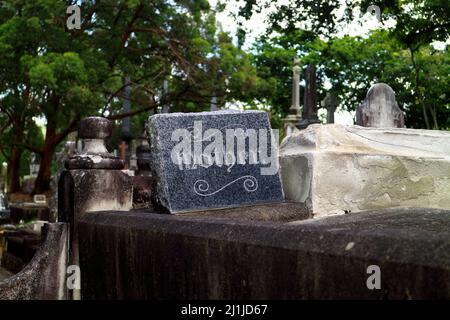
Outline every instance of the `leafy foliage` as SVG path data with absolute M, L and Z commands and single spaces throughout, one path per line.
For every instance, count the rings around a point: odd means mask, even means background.
M 137 0 L 90 0 L 81 2 L 82 23 L 81 30 L 68 31 L 65 27 L 67 6 L 71 2 L 56 0 L 3 0 L 0 9 L 0 118 L 9 120 L 2 130 L 2 142 L 0 147 L 5 157 L 12 158 L 13 149 L 18 158 L 27 149 L 41 156 L 41 166 L 34 191 L 41 192 L 49 187 L 51 162 L 56 148 L 71 131 L 75 130 L 80 119 L 90 115 L 104 115 L 114 120 L 159 110 L 161 103 L 170 102 L 174 110 L 185 111 L 203 110 L 207 107 L 213 95 L 217 96 L 222 104 L 229 99 L 239 98 L 243 91 L 254 89 L 256 73 L 247 54 L 234 46 L 230 38 L 217 29 L 215 17 L 206 0 L 155 1 Z M 132 89 L 132 111 L 125 114 L 122 109 L 125 77 L 129 77 Z M 46 118 L 46 127 L 44 140 L 34 139 L 33 126 L 35 117 Z M 161 91 L 163 80 L 170 80 L 170 91 L 164 98 Z M 12 170 L 18 172 L 19 164 L 11 159 L 15 163 Z
M 371 5 L 373 1 L 348 1 L 342 17 L 336 16 L 342 1 L 317 2 L 291 0 L 272 4 L 265 2 L 248 1 L 240 9 L 240 18 L 248 19 L 254 14 L 270 8 L 267 20 L 269 27 L 254 45 L 254 62 L 258 71 L 258 76 L 266 82 L 271 90 L 267 92 L 261 91 L 259 97 L 247 97 L 249 105 L 256 100 L 272 106 L 272 114 L 278 119 L 272 119 L 272 123 L 280 125 L 282 120 L 287 114 L 290 102 L 292 71 L 292 62 L 295 56 L 300 57 L 303 67 L 311 63 L 317 65 L 318 75 L 318 88 L 319 102 L 330 89 L 337 93 L 341 102 L 341 107 L 347 110 L 355 110 L 364 98 L 369 87 L 376 82 L 384 82 L 390 85 L 397 94 L 397 100 L 407 115 L 407 126 L 412 128 L 445 129 L 449 127 L 450 102 L 449 95 L 449 48 L 438 51 L 430 44 L 436 40 L 446 41 L 450 36 L 449 1 L 381 1 L 376 3 L 381 7 L 383 21 L 394 19 L 396 22 L 393 27 L 372 31 L 366 36 L 334 36 L 341 23 L 355 18 L 353 9 L 357 8 L 362 12 Z

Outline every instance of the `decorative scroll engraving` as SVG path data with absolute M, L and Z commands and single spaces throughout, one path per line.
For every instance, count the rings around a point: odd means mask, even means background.
M 244 180 L 243 185 L 244 189 L 248 192 L 253 192 L 257 190 L 258 188 L 258 184 L 257 179 L 253 176 L 247 175 L 236 179 L 217 190 L 213 192 L 208 192 L 210 188 L 210 187 L 209 183 L 205 180 L 197 180 L 194 184 L 194 191 L 197 195 L 206 197 L 209 196 L 213 195 L 223 190 L 229 186 L 241 180 Z

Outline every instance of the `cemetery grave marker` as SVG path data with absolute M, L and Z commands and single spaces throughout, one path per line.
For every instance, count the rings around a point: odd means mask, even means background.
M 150 117 L 148 123 L 148 130 L 150 137 L 152 175 L 154 179 L 152 201 L 157 209 L 173 213 L 215 208 L 235 207 L 246 204 L 277 202 L 283 201 L 283 193 L 279 176 L 277 148 L 271 131 L 267 114 L 261 111 L 245 111 L 241 112 L 225 111 L 213 111 L 215 112 L 158 114 Z
M 395 98 L 395 93 L 389 85 L 382 83 L 377 83 L 368 90 L 365 100 L 357 110 L 356 115 L 356 124 L 365 127 L 390 128 L 404 128 L 404 115 L 400 108 L 399 108 Z
M 298 125 L 298 129 L 303 129 L 307 128 L 310 124 L 321 123 L 317 115 L 317 91 L 316 74 L 316 70 L 315 66 L 310 64 L 307 67 L 305 75 L 305 86 L 304 107 L 302 119 Z

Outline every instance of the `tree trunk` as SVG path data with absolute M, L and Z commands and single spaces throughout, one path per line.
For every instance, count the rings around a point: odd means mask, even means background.
M 44 193 L 50 190 L 52 160 L 54 155 L 56 145 L 50 144 L 46 144 L 42 153 L 41 156 L 40 166 L 37 178 L 36 179 L 33 194 L 39 194 Z
M 420 70 L 419 67 L 416 62 L 413 47 L 409 46 L 411 61 L 412 62 L 415 73 L 415 84 L 414 93 L 416 96 L 419 103 L 422 107 L 422 108 L 426 129 L 431 129 L 430 123 L 428 118 L 427 109 L 422 96 L 420 89 L 419 80 L 420 82 L 420 73 L 419 75 Z
M 18 148 L 13 146 L 11 154 L 9 161 L 7 172 L 9 179 L 8 178 L 9 182 L 8 192 L 11 193 L 17 193 L 23 191 L 21 190 L 20 179 L 20 165 L 22 153 L 22 150 Z
M 435 130 L 439 130 L 439 124 L 438 124 L 436 108 L 432 107 L 430 107 L 430 112 L 432 117 L 433 123 L 433 129 Z

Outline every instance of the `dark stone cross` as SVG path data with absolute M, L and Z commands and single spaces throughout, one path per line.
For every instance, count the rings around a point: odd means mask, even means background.
M 300 122 L 297 127 L 300 129 L 305 129 L 311 124 L 317 123 L 321 123 L 317 115 L 317 107 L 316 70 L 315 66 L 310 64 L 306 69 L 305 82 L 304 108 L 303 113 L 303 118 Z

